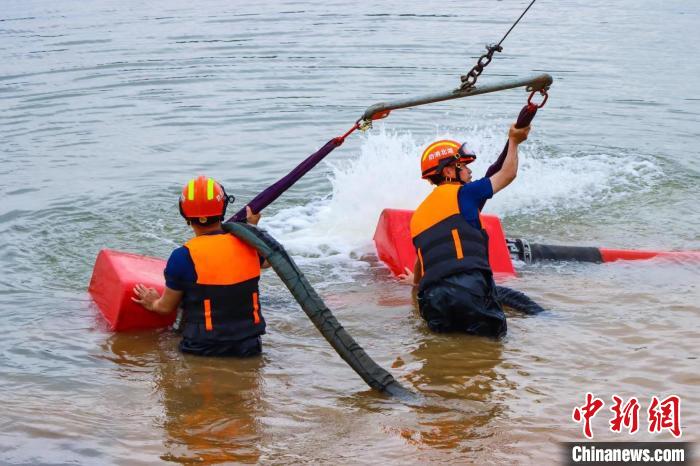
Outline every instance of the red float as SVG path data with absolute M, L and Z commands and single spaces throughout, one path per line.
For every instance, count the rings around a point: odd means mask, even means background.
M 391 270 L 394 275 L 405 273 L 405 268 L 413 269 L 416 259 L 416 253 L 410 235 L 410 221 L 413 211 L 409 210 L 383 209 L 374 236 L 374 240 L 378 256 Z M 497 279 L 515 276 L 515 272 L 499 218 L 492 215 L 481 215 L 482 224 L 489 236 L 489 260 L 494 274 Z
M 696 260 L 700 259 L 700 252 L 696 251 L 656 251 L 634 250 L 625 250 L 602 248 L 598 248 L 603 262 L 612 262 L 620 260 L 644 260 L 656 257 L 675 258 L 682 260 Z
M 109 324 L 111 330 L 118 332 L 123 331 L 152 329 L 170 326 L 174 321 L 177 314 L 163 315 L 152 313 L 130 299 L 134 296 L 133 288 L 137 283 L 141 283 L 162 293 L 164 288 L 164 278 L 163 273 L 166 262 L 161 259 L 105 249 L 98 253 L 89 287 L 89 291 L 102 314 Z

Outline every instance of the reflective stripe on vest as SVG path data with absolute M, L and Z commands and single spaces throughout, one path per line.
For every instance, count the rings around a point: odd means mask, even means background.
M 480 270 L 491 272 L 488 260 L 488 237 L 485 231 L 474 228 L 460 215 L 458 199 L 459 184 L 445 184 L 435 188 L 432 192 L 415 211 L 411 219 L 410 226 L 411 235 L 423 273 L 419 288 L 421 290 L 445 277 L 456 273 Z
M 185 324 L 204 325 L 205 332 L 211 332 L 213 337 L 237 340 L 264 333 L 265 323 L 259 309 L 258 294 L 258 283 L 260 275 L 260 259 L 256 250 L 229 234 L 199 235 L 185 244 L 193 261 L 197 277 L 196 283 L 190 284 L 185 288 L 184 303 L 184 316 Z

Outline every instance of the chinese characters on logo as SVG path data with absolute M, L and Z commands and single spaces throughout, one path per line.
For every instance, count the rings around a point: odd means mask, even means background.
M 614 413 L 614 417 L 610 422 L 610 431 L 620 433 L 623 426 L 627 429 L 629 434 L 633 434 L 638 431 L 639 425 L 639 409 L 640 407 L 637 398 L 633 397 L 623 406 L 623 399 L 614 394 L 612 398 L 615 404 L 609 409 Z
M 680 397 L 671 395 L 662 400 L 655 396 L 652 397 L 647 413 L 647 424 L 649 433 L 659 433 L 667 429 L 677 439 L 683 434 L 680 425 Z M 626 429 L 629 434 L 633 434 L 639 430 L 639 421 L 640 405 L 637 397 L 631 397 L 626 403 L 620 396 L 612 395 L 613 405 L 608 409 L 614 414 L 609 423 L 610 431 L 619 433 Z M 584 405 L 575 407 L 572 414 L 573 420 L 578 423 L 583 423 L 583 434 L 589 439 L 593 438 L 591 421 L 606 403 L 589 392 L 586 396 Z

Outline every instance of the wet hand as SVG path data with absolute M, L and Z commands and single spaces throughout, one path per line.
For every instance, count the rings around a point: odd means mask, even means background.
M 155 289 L 146 287 L 142 284 L 137 284 L 133 289 L 135 297 L 130 298 L 135 302 L 140 304 L 149 311 L 153 311 L 155 307 L 155 303 L 160 297 L 160 295 Z
M 249 206 L 246 206 L 246 219 L 247 223 L 253 225 L 257 225 L 261 217 L 261 213 L 254 214 Z
M 530 126 L 523 128 L 516 128 L 514 123 L 510 128 L 508 137 L 510 142 L 516 145 L 520 144 L 527 139 L 529 132 L 531 128 Z
M 414 274 L 412 270 L 407 267 L 404 267 L 405 273 L 399 274 L 397 277 L 401 283 L 406 284 L 413 286 L 415 285 L 414 282 Z

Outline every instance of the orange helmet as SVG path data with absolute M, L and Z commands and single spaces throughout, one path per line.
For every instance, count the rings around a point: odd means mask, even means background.
M 453 140 L 439 140 L 429 145 L 423 152 L 421 158 L 421 170 L 423 179 L 428 179 L 434 175 L 440 174 L 443 168 L 453 162 L 459 162 L 467 164 L 473 162 L 476 158 L 476 154 L 468 147 L 466 143 L 461 144 Z
M 192 179 L 184 186 L 179 201 L 179 207 L 181 215 L 187 219 L 197 219 L 199 223 L 204 224 L 211 223 L 208 219 L 213 218 L 217 220 L 223 220 L 227 205 L 233 201 L 233 196 L 228 196 L 225 191 L 222 185 L 215 181 L 214 179 L 203 176 Z

